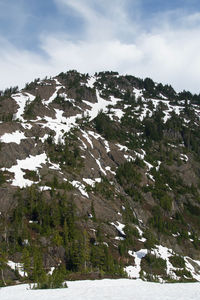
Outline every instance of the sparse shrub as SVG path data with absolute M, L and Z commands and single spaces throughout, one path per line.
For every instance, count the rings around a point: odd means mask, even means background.
M 185 277 L 190 278 L 192 278 L 191 272 L 189 271 L 184 268 L 183 270 L 175 270 L 176 275 L 180 277 L 183 277 L 185 280 Z
M 178 255 L 174 255 L 176 256 L 171 256 L 169 259 L 169 260 L 172 264 L 174 267 L 179 268 L 184 268 L 185 266 L 185 262 L 183 258 L 184 257 L 182 257 Z
M 163 275 L 163 274 L 166 275 L 166 262 L 165 260 L 161 258 L 151 254 L 147 254 L 142 260 L 141 263 L 142 269 L 146 272 L 150 274 Z
M 0 171 L 0 185 L 1 185 L 6 182 L 6 178 L 3 171 Z
M 152 249 L 155 245 L 156 243 L 157 245 L 157 241 L 154 235 L 150 230 L 146 230 L 144 233 L 143 237 L 147 239 L 146 240 L 144 244 L 145 248 L 150 249 Z
M 167 194 L 163 195 L 160 199 L 160 204 L 163 209 L 167 211 L 170 211 L 172 206 L 172 198 L 168 195 Z

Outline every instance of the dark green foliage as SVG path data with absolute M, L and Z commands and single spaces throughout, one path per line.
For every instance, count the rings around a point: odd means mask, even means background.
M 4 271 L 6 267 L 7 257 L 6 252 L 3 251 L 3 249 L 0 249 L 0 271 L 1 277 L 0 282 L 0 286 L 6 286 L 6 283 L 4 277 Z
M 58 198 L 51 201 L 52 202 L 47 202 L 44 198 L 43 193 L 38 191 L 37 186 L 32 186 L 26 189 L 25 197 L 21 198 L 21 194 L 15 196 L 18 200 L 18 204 L 17 208 L 13 212 L 13 226 L 14 224 L 17 231 L 17 235 L 23 239 L 22 234 L 20 229 L 27 227 L 27 221 L 31 220 L 31 223 L 28 224 L 29 229 L 41 234 L 48 235 L 58 227 L 56 226 L 63 226 L 67 214 L 71 220 L 73 215 L 73 211 L 69 213 L 69 210 L 72 209 L 70 203 L 66 202 L 66 196 L 62 196 L 58 194 L 54 196 Z
M 150 249 L 154 248 L 154 247 L 157 242 L 157 241 L 154 235 L 150 230 L 146 230 L 144 233 L 144 238 L 146 238 L 146 240 L 144 244 L 145 248 Z
M 25 90 L 32 90 L 36 88 L 38 84 L 38 83 L 40 80 L 40 78 L 38 78 L 33 81 L 29 83 L 26 83 L 25 88 Z
M 48 275 L 44 273 L 45 274 L 39 275 L 41 276 L 37 279 L 37 283 L 35 285 L 34 283 L 33 289 L 52 289 L 63 288 L 67 288 L 67 285 L 64 281 L 66 273 L 65 267 L 62 265 L 57 268 L 55 268 L 51 276 L 49 273 Z
M 169 217 L 165 217 L 159 206 L 155 206 L 152 210 L 153 217 L 149 219 L 149 225 L 157 229 L 157 231 L 161 233 L 168 234 L 177 233 L 180 229 L 177 223 L 177 222 L 170 220 L 170 218 Z
M 62 72 L 57 76 L 60 78 L 65 81 L 69 89 L 74 88 L 79 88 L 80 86 L 80 81 L 82 80 L 86 80 L 88 76 L 88 75 L 78 73 L 76 70 L 70 70 L 66 73 Z
M 166 85 L 162 86 L 164 85 L 160 83 L 156 86 L 157 93 L 161 93 L 166 97 L 170 99 L 176 99 L 176 94 L 174 90 L 171 85 Z
M 34 100 L 26 105 L 24 113 L 24 117 L 28 119 L 34 118 L 36 117 L 36 113 L 35 109 L 43 102 L 41 102 L 41 98 L 40 96 L 36 96 Z
M 186 205 L 187 208 L 189 212 L 193 215 L 200 217 L 200 207 L 195 205 L 192 205 L 189 201 Z
M 9 97 L 13 94 L 17 93 L 19 90 L 18 86 L 14 86 L 14 87 L 7 88 L 3 91 L 0 91 L 0 93 L 1 97 L 5 98 Z
M 59 95 L 57 95 L 55 99 L 54 99 L 52 103 L 56 103 L 55 104 L 61 105 L 63 110 L 70 109 L 72 106 L 73 108 L 73 104 L 70 102 L 71 101 L 65 100 L 65 98 Z
M 25 173 L 24 178 L 34 181 L 38 181 L 39 180 L 39 176 L 36 171 L 26 170 L 22 170 L 26 172 Z
M 94 268 L 101 271 L 102 274 L 111 274 L 115 275 L 120 274 L 121 277 L 125 277 L 126 275 L 124 271 L 123 272 L 123 267 L 117 263 L 118 262 L 114 259 L 113 258 L 107 246 L 103 244 L 99 245 L 93 245 L 91 249 L 91 261 Z
M 130 93 L 130 91 L 126 91 L 126 92 L 123 98 L 124 103 L 129 105 L 134 106 L 136 105 L 136 101 L 135 96 Z
M 143 270 L 147 273 L 159 275 L 166 275 L 166 262 L 165 260 L 161 258 L 151 254 L 147 254 L 142 260 L 141 262 L 141 266 Z
M 168 195 L 167 194 L 163 195 L 160 199 L 160 204 L 163 209 L 167 211 L 170 211 L 172 206 L 172 198 Z
M 90 96 L 96 97 L 95 89 L 88 87 L 85 85 L 84 84 L 86 83 L 89 76 L 88 74 L 81 74 L 79 73 L 75 70 L 71 70 L 69 71 L 63 74 L 63 72 L 58 75 L 59 79 L 64 82 L 68 91 L 68 95 L 70 96 L 70 95 L 76 100 L 74 101 L 80 102 L 84 99 L 87 99 L 89 94 Z M 64 109 L 70 107 L 63 106 Z M 60 99 L 55 100 L 61 102 Z
M 13 121 L 13 114 L 11 113 L 3 113 L 2 115 L 1 113 L 0 120 L 0 121 L 5 122 L 9 122 Z
M 30 251 L 31 252 L 29 248 L 27 247 L 25 247 L 22 252 L 22 261 L 24 268 L 24 272 L 26 272 L 29 278 L 30 275 L 31 277 L 31 255 Z
M 141 195 L 137 189 L 135 189 L 139 186 L 141 179 L 141 175 L 137 170 L 137 169 L 136 165 L 132 162 L 125 162 L 125 163 L 119 166 L 116 173 L 116 178 L 118 182 L 124 189 L 126 193 L 132 197 L 136 201 L 138 201 L 142 199 Z
M 74 172 L 74 171 L 78 171 L 82 168 L 83 164 L 83 160 L 80 155 L 80 151 L 78 145 L 78 140 L 76 136 L 73 132 L 70 132 L 66 134 L 65 139 L 65 143 L 54 144 L 52 136 L 48 136 L 47 142 L 50 147 L 48 147 L 49 154 L 50 160 L 54 162 L 60 164 L 62 168 L 66 168 Z
M 147 97 L 151 96 L 155 97 L 156 95 L 155 84 L 152 79 L 149 78 L 145 78 L 143 84 L 144 82 L 144 87 L 146 91 L 145 92 L 145 96 Z
M 80 227 L 76 209 L 73 199 L 69 199 L 64 195 L 54 192 L 48 201 L 44 195 L 44 193 L 39 191 L 36 186 L 32 186 L 23 190 L 23 193 L 19 191 L 15 196 L 18 203 L 17 207 L 13 211 L 10 226 L 16 230 L 10 231 L 9 238 L 9 245 L 10 251 L 16 252 L 17 251 L 22 252 L 22 261 L 24 264 L 24 269 L 28 274 L 29 279 L 37 283 L 35 288 L 57 288 L 62 286 L 66 272 L 87 272 L 90 270 L 94 270 L 108 274 L 124 276 L 122 267 L 118 265 L 117 261 L 114 259 L 110 250 L 103 242 L 103 236 L 99 227 L 96 234 L 97 240 L 95 243 L 90 243 L 88 233 Z M 52 276 L 46 274 L 44 263 L 44 259 L 47 249 L 40 244 L 41 237 L 45 238 L 51 246 L 55 248 L 62 247 L 65 249 L 65 261 L 63 261 L 62 269 L 55 270 Z M 28 244 L 24 245 L 24 239 L 28 239 Z
M 164 116 L 162 111 L 161 110 L 157 110 L 159 111 L 156 111 L 151 119 L 146 119 L 144 123 L 145 128 L 144 131 L 147 138 L 147 139 L 156 141 L 160 141 L 163 137 L 163 122 L 162 120 L 163 116 Z
M 188 278 L 191 279 L 192 277 L 192 276 L 191 272 L 187 270 L 185 268 L 182 270 L 176 270 L 175 272 L 177 276 L 182 277 L 185 282 L 187 277 Z
M 136 166 L 137 164 L 138 167 L 143 168 L 145 167 L 145 164 L 143 160 L 137 157 L 136 158 L 134 162 Z
M 183 257 L 176 255 L 175 256 L 171 256 L 169 259 L 169 260 L 172 264 L 174 267 L 179 268 L 184 268 L 185 266 L 185 262 L 183 258 Z
M 48 145 L 52 145 L 53 143 L 53 135 L 51 134 L 49 134 L 47 140 L 46 138 L 46 143 L 47 141 Z
M 196 227 L 199 227 L 200 225 L 200 210 L 199 206 L 193 204 L 189 201 L 186 203 L 185 204 L 184 215 L 187 219 L 188 222 L 192 224 Z
M 140 236 L 138 231 L 136 227 L 132 226 L 130 223 L 125 225 L 124 230 L 125 235 L 122 236 L 122 235 L 120 232 L 119 234 L 122 238 L 118 246 L 118 249 L 120 256 L 126 256 L 128 255 L 128 251 L 133 247 L 136 241 Z
M 135 165 L 133 162 L 125 162 L 125 163 L 119 166 L 117 170 L 116 177 L 116 178 L 119 183 L 119 184 L 124 185 L 131 183 L 138 185 L 140 182 L 141 178 L 141 174 L 139 174 Z
M 128 202 L 129 201 L 126 201 L 124 206 L 124 210 L 123 208 L 122 210 L 123 219 L 125 223 L 126 224 L 130 223 L 128 222 L 133 223 L 138 225 L 138 221 L 137 218 L 136 218 L 132 208 Z
M 60 181 L 62 182 L 58 181 L 58 180 L 57 176 L 54 175 L 52 180 L 50 181 L 45 182 L 45 185 L 50 187 L 53 189 L 50 191 L 54 191 L 56 189 L 63 189 L 65 191 L 70 191 L 74 189 L 74 188 L 71 183 L 70 183 L 67 181 Z
M 109 116 L 101 111 L 94 120 L 95 127 L 98 133 L 102 134 L 107 140 L 113 140 L 117 139 L 118 133 L 118 129 L 117 129 L 115 124 L 109 117 Z
M 94 222 L 96 222 L 96 215 L 94 207 L 94 202 L 92 199 L 91 206 L 91 211 L 92 217 Z
M 3 171 L 0 171 L 0 185 L 1 185 L 6 182 L 6 178 Z
M 93 187 L 92 189 L 94 193 L 98 193 L 105 197 L 108 200 L 112 200 L 114 197 L 115 192 L 114 188 L 109 181 L 105 176 L 101 176 L 101 182 L 97 183 L 99 182 L 95 183 L 94 189 Z
M 128 224 L 126 224 L 124 228 L 124 232 L 126 236 L 126 242 L 130 244 L 132 244 L 133 240 L 133 238 L 137 238 L 137 240 L 140 236 L 138 231 L 137 228 L 132 226 Z

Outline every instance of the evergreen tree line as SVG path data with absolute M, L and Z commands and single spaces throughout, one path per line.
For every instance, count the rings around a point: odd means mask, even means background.
M 77 216 L 77 211 L 73 199 L 65 194 L 61 194 L 54 191 L 47 198 L 44 193 L 39 191 L 37 185 L 16 192 L 15 198 L 17 205 L 13 210 L 10 220 L 5 219 L 1 228 L 4 233 L 4 238 L 0 241 L 2 253 L 5 257 L 5 261 L 17 253 L 21 253 L 21 261 L 24 266 L 24 272 L 28 280 L 37 283 L 38 287 L 44 288 L 48 286 L 55 287 L 60 286 L 63 281 L 71 272 L 88 273 L 96 273 L 100 276 L 108 275 L 115 276 L 124 276 L 124 272 L 122 267 L 114 257 L 107 244 L 103 243 L 102 235 L 99 228 L 95 238 L 91 237 L 81 224 L 81 218 Z M 47 262 L 49 256 L 53 256 L 53 252 L 55 256 L 53 259 L 56 267 L 52 275 L 48 275 L 49 266 Z M 3 269 L 3 265 L 0 261 L 0 268 Z M 57 253 L 62 252 L 61 256 Z

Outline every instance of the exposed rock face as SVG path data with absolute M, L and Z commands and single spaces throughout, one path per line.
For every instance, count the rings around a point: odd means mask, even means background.
M 71 71 L 51 79 L 39 80 L 27 85 L 26 89 L 10 95 L 1 97 L 0 152 L 0 219 L 1 233 L 0 242 L 8 252 L 7 259 L 24 262 L 24 252 L 28 249 L 32 265 L 35 256 L 28 247 L 42 248 L 42 259 L 46 270 L 64 263 L 70 271 L 90 270 L 94 273 L 102 269 L 107 275 L 110 271 L 104 267 L 105 253 L 109 252 L 116 262 L 126 266 L 132 263 L 132 275 L 137 274 L 151 280 L 192 280 L 200 280 L 200 234 L 199 230 L 200 212 L 200 163 L 199 159 L 200 143 L 199 127 L 200 107 L 200 97 L 185 99 L 183 93 L 176 94 L 169 86 L 153 84 L 150 89 L 146 81 L 130 76 L 121 76 L 112 72 L 99 73 L 92 77 Z M 76 205 L 75 224 L 83 234 L 73 239 L 68 231 L 66 241 L 64 224 L 70 228 L 68 210 L 64 216 L 65 206 L 70 200 Z M 75 263 L 66 249 L 77 248 L 78 242 L 80 249 L 84 248 L 83 261 Z M 97 248 L 104 252 L 102 262 L 95 262 L 91 255 Z M 184 264 L 179 263 L 170 264 L 170 256 L 183 257 Z M 139 259 L 140 249 L 148 249 L 144 257 Z M 46 212 L 50 219 L 40 215 L 40 211 Z M 53 207 L 60 212 L 54 216 Z M 103 253 L 95 252 L 97 257 Z M 157 265 L 152 257 L 158 260 Z

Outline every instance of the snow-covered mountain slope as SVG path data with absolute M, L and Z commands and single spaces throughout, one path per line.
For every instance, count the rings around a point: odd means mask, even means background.
M 200 96 L 188 92 L 176 93 L 171 86 L 154 83 L 150 78 L 144 80 L 129 76 L 121 76 L 113 72 L 102 72 L 91 77 L 74 71 L 69 71 L 53 78 L 38 80 L 26 85 L 24 90 L 1 94 L 0 101 L 0 156 L 0 241 L 4 258 L 5 279 L 19 280 L 23 274 L 31 280 L 39 280 L 33 276 L 36 260 L 40 260 L 43 271 L 47 272 L 62 265 L 66 271 L 76 277 L 86 276 L 94 278 L 108 276 L 124 276 L 123 269 L 131 277 L 159 281 L 183 281 L 200 280 L 200 218 L 200 163 L 199 159 L 200 147 Z M 13 274 L 13 268 L 9 267 L 8 261 L 20 264 L 19 275 Z

